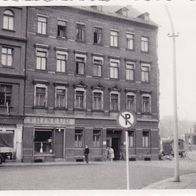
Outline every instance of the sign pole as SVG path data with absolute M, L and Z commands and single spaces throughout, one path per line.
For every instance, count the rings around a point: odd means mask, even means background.
M 127 190 L 131 189 L 130 188 L 129 173 L 129 156 L 128 141 L 128 130 L 125 129 L 125 133 L 126 145 L 126 172 L 127 186 Z

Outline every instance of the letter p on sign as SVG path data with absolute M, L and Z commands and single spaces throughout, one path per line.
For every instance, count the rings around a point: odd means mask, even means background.
M 123 112 L 119 114 L 118 119 L 118 123 L 119 123 L 121 127 L 126 128 L 132 128 L 135 124 L 135 120 L 136 122 L 135 116 L 130 112 Z

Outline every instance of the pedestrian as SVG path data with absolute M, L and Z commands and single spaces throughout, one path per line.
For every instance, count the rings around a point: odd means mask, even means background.
M 105 152 L 105 156 L 104 157 L 105 161 L 107 161 L 109 157 L 109 149 L 110 148 L 106 147 Z
M 90 151 L 88 145 L 86 145 L 84 151 L 84 155 L 86 163 L 88 163 L 88 156 Z
M 114 151 L 112 147 L 109 147 L 109 158 L 111 162 L 113 161 L 114 157 Z

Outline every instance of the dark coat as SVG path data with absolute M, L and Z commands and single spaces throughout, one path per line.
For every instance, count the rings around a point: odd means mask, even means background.
M 89 152 L 89 148 L 85 148 L 84 150 L 84 154 L 87 155 L 88 155 L 90 151 Z

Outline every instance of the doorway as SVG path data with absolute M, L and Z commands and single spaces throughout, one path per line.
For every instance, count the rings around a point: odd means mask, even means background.
M 56 129 L 55 134 L 55 158 L 60 159 L 62 159 L 64 156 L 64 148 L 63 150 L 64 146 L 64 129 Z

